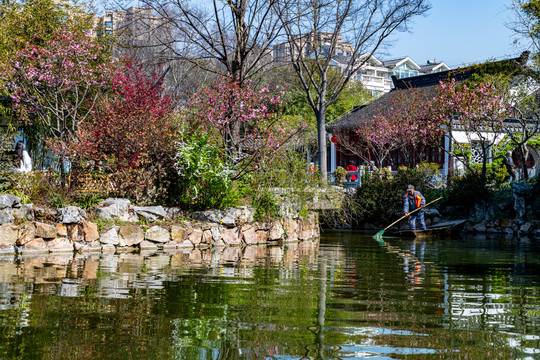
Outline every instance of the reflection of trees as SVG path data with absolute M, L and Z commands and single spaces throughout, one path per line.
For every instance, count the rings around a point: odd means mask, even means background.
M 490 250 L 495 244 L 481 243 L 483 255 L 469 243 L 389 241 L 383 247 L 370 239 L 349 234 L 334 242 L 330 241 L 319 249 L 317 244 L 292 244 L 285 247 L 206 250 L 185 254 L 140 256 L 136 254 L 81 256 L 62 258 L 26 258 L 17 263 L 0 263 L 0 358 L 56 358 L 247 359 L 265 359 L 273 354 L 314 359 L 348 357 L 382 347 L 404 359 L 458 358 L 465 353 L 475 359 L 488 359 L 487 350 L 497 351 L 501 358 L 516 358 L 518 350 L 511 347 L 540 349 L 537 337 L 522 337 L 518 334 L 534 334 L 540 327 L 538 314 L 540 294 L 538 276 L 531 266 L 535 261 L 523 262 L 521 255 L 530 256 L 522 243 L 508 243 L 509 252 Z M 504 335 L 499 330 L 505 327 L 517 335 Z M 417 354 L 401 355 L 404 350 L 417 350 Z M 411 271 L 418 263 L 420 270 L 411 277 Z M 454 353 L 432 353 L 445 350 Z
M 263 358 L 268 354 L 287 353 L 301 354 L 313 337 L 308 328 L 312 323 L 316 309 L 317 285 L 313 263 L 316 258 L 318 243 L 289 245 L 279 250 L 262 247 L 255 251 L 243 249 L 228 251 L 217 249 L 218 253 L 204 250 L 196 254 L 159 255 L 146 257 L 130 254 L 69 258 L 55 264 L 53 258 L 28 259 L 29 268 L 24 262 L 8 264 L 13 273 L 22 274 L 20 278 L 0 278 L 0 284 L 7 290 L 15 287 L 4 287 L 4 282 L 22 284 L 16 289 L 32 295 L 27 307 L 32 319 L 28 327 L 19 326 L 20 318 L 11 313 L 0 312 L 0 320 L 6 315 L 11 323 L 0 322 L 0 359 L 9 354 L 16 354 L 15 349 L 31 338 L 31 349 L 47 355 L 38 358 L 108 358 L 141 358 L 218 359 Z M 6 342 L 8 330 L 13 332 L 19 327 L 20 332 L 12 334 L 12 341 Z M 11 299 L 17 296 L 2 294 Z M 20 354 L 30 351 L 25 348 Z M 279 253 L 277 257 L 268 256 Z

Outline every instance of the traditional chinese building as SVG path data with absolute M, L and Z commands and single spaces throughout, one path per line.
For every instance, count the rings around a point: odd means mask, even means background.
M 473 74 L 488 70 L 497 72 L 502 67 L 507 66 L 522 67 L 526 65 L 529 52 L 525 52 L 519 57 L 486 64 L 477 65 L 453 70 L 439 71 L 421 75 L 404 78 L 392 77 L 394 89 L 366 105 L 357 107 L 326 127 L 330 141 L 329 170 L 333 171 L 339 166 L 345 167 L 350 164 L 359 165 L 365 165 L 365 159 L 370 158 L 370 154 L 363 154 L 359 156 L 350 150 L 350 144 L 345 144 L 345 138 L 350 140 L 355 138 L 354 134 L 360 127 L 373 124 L 375 117 L 389 110 L 396 100 L 416 93 L 417 97 L 428 100 L 437 97 L 441 81 L 448 81 L 454 79 L 457 83 L 470 79 Z M 454 169 L 459 166 L 459 162 L 449 155 L 452 151 L 452 141 L 469 142 L 473 160 L 480 139 L 465 135 L 466 131 L 455 125 L 452 129 L 446 130 L 452 132 L 452 136 L 446 135 L 442 136 L 437 146 L 430 146 L 423 148 L 421 154 L 414 154 L 415 162 L 411 163 L 406 161 L 403 151 L 399 150 L 392 151 L 382 165 L 394 170 L 403 165 L 413 168 L 420 160 L 439 164 L 442 173 L 445 177 Z M 540 157 L 540 151 L 529 146 L 531 153 L 527 161 L 531 168 Z M 505 136 L 501 133 L 489 133 L 490 129 L 486 129 L 485 138 L 491 138 L 495 144 Z M 508 118 L 504 124 L 511 124 L 513 120 Z M 519 161 L 514 153 L 514 161 Z

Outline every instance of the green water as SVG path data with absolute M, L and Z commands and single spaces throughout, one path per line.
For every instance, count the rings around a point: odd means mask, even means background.
M 320 241 L 269 247 L 232 248 L 169 254 L 164 253 L 34 257 L 0 257 L 0 359 L 326 359 L 540 359 L 540 242 L 526 239 L 466 239 L 417 241 L 390 239 L 380 243 L 365 235 L 347 232 L 326 232 Z

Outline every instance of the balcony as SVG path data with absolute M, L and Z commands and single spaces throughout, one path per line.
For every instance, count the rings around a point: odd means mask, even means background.
M 376 87 L 386 88 L 390 89 L 392 85 L 392 81 L 389 79 L 383 77 L 371 75 L 360 75 L 360 76 L 356 78 L 361 81 L 365 86 L 369 86 Z

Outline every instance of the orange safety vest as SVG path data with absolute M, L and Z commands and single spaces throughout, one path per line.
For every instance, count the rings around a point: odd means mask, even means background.
M 419 208 L 421 205 L 422 199 L 415 191 L 414 195 L 414 199 L 416 207 L 417 208 Z M 408 200 L 408 192 L 406 195 L 406 196 Z

